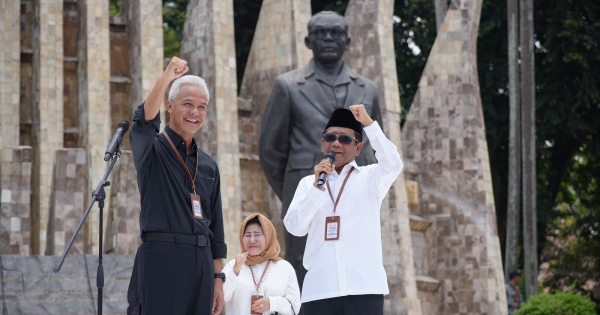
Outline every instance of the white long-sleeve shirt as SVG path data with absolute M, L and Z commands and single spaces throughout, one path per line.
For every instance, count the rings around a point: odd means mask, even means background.
M 283 315 L 288 315 L 298 314 L 301 306 L 300 297 L 300 291 L 295 271 L 289 262 L 282 260 L 271 263 L 260 287 L 260 291 L 258 294 L 252 277 L 252 273 L 249 266 L 243 265 L 238 276 L 234 274 L 233 267 L 235 264 L 235 259 L 228 262 L 222 271 L 226 276 L 226 280 L 223 287 L 224 293 L 224 298 L 227 303 L 227 309 L 226 314 L 232 315 L 251 314 L 251 295 L 262 295 L 269 298 L 270 306 L 270 310 L 262 314 L 273 314 L 276 312 Z M 260 264 L 252 266 L 257 284 L 260 280 L 260 278 L 267 265 L 267 261 Z
M 402 170 L 403 165 L 396 146 L 386 138 L 378 123 L 374 123 L 364 129 L 376 153 L 377 164 L 360 167 L 353 161 L 344 167 L 340 174 L 334 171 L 328 179 L 334 199 L 336 199 L 344 179 L 352 167 L 356 168 L 349 178 L 339 201 L 335 215 L 340 216 L 340 239 L 335 241 L 324 241 L 326 217 L 334 215 L 334 205 L 324 184 L 325 191 L 318 190 L 313 184 L 315 180 L 314 175 L 307 176 L 301 180 L 284 220 L 285 227 L 292 235 L 301 236 L 308 235 L 303 261 L 303 265 L 307 270 L 302 292 L 302 302 L 306 302 L 323 299 L 349 295 L 378 294 L 389 294 L 387 278 L 383 265 L 380 219 L 380 210 L 382 202 L 390 187 Z

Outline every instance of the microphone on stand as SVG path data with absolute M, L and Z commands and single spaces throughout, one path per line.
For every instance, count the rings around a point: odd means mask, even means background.
M 129 127 L 129 122 L 126 120 L 121 120 L 123 121 L 119 122 L 115 133 L 112 139 L 109 144 L 105 153 L 104 161 L 108 161 L 114 154 L 121 144 L 123 135 L 128 131 Z
M 325 181 L 327 177 L 327 173 L 325 172 L 321 172 L 319 175 L 317 184 L 317 188 L 321 188 L 325 183 Z M 324 160 L 326 160 L 331 164 L 333 164 L 335 161 L 335 152 L 332 150 L 331 150 L 324 156 Z

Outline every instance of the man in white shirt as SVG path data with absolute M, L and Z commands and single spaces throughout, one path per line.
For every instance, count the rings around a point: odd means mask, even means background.
M 322 314 L 355 315 L 366 315 L 383 314 L 383 295 L 389 293 L 386 273 L 383 267 L 380 220 L 380 206 L 387 192 L 404 167 L 396 146 L 386 138 L 378 123 L 373 121 L 366 111 L 364 105 L 352 105 L 349 109 L 338 109 L 334 111 L 325 129 L 321 143 L 323 153 L 334 151 L 335 157 L 333 165 L 325 159 L 313 168 L 315 174 L 302 178 L 284 220 L 285 228 L 294 236 L 308 236 L 302 265 L 308 270 L 303 286 L 301 302 L 305 315 Z M 374 150 L 378 163 L 360 167 L 354 160 L 363 149 L 361 123 Z M 327 183 L 319 187 L 317 177 L 323 172 L 327 173 Z

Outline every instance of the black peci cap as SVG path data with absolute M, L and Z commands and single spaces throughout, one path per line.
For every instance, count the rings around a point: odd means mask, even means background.
M 358 121 L 355 118 L 351 111 L 343 108 L 338 109 L 334 110 L 326 126 L 324 131 L 331 127 L 341 127 L 348 128 L 354 130 L 358 134 L 362 136 L 362 124 Z

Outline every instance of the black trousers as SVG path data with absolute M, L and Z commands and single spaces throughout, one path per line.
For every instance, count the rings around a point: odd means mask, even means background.
M 181 315 L 210 315 L 212 310 L 214 291 L 214 267 L 212 255 L 209 247 L 199 247 L 192 245 L 161 242 L 145 242 L 139 247 L 136 257 L 138 266 L 138 295 L 143 315 L 162 315 L 166 314 Z
M 319 300 L 303 303 L 302 308 L 303 315 L 383 315 L 383 304 L 384 300 L 383 295 L 348 295 L 350 296 L 345 296 Z

